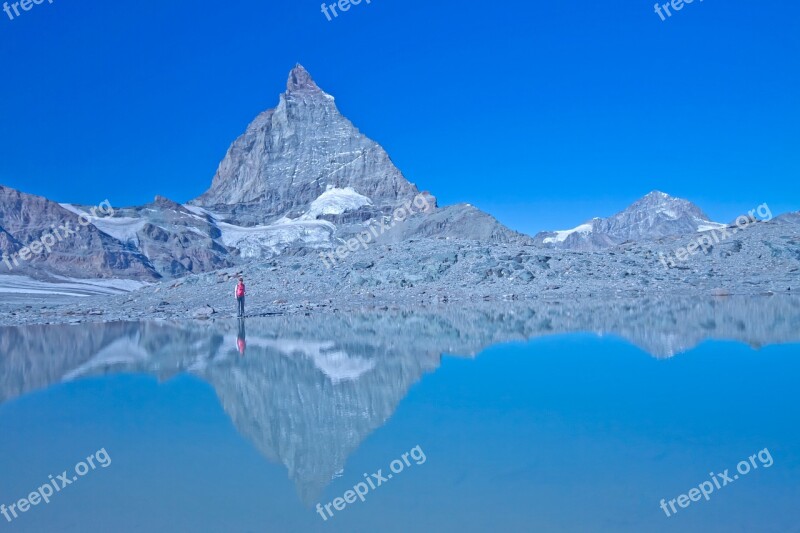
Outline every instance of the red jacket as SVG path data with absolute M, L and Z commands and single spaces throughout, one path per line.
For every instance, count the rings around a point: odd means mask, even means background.
M 237 298 L 246 296 L 245 295 L 245 286 L 242 282 L 236 285 L 235 294 Z

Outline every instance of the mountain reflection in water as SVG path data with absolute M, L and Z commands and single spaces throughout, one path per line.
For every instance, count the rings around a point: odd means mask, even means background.
M 466 308 L 414 311 L 375 308 L 358 314 L 324 314 L 251 319 L 246 324 L 236 321 L 111 323 L 0 328 L 0 402 L 61 382 L 111 373 L 147 373 L 166 379 L 179 373 L 190 373 L 210 383 L 237 429 L 269 460 L 285 465 L 304 502 L 311 503 L 334 478 L 360 443 L 388 420 L 414 383 L 439 367 L 442 355 L 472 356 L 495 344 L 529 339 L 545 335 L 585 332 L 620 336 L 659 359 L 685 352 L 707 339 L 740 341 L 752 346 L 800 341 L 800 298 L 774 296 L 755 298 L 733 297 L 703 300 L 573 301 L 543 302 L 534 306 L 512 302 Z

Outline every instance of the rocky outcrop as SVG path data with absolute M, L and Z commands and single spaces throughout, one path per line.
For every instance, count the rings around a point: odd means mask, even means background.
M 493 217 L 468 204 L 458 204 L 416 214 L 402 223 L 395 226 L 380 238 L 382 242 L 395 243 L 411 239 L 422 238 L 447 239 L 468 239 L 486 243 L 521 244 L 533 244 L 533 239 L 526 235 L 511 230 L 500 223 Z
M 213 218 L 191 212 L 181 205 L 166 198 L 157 196 L 153 203 L 136 208 L 118 210 L 120 216 L 142 221 L 135 237 L 136 246 L 150 261 L 159 274 L 167 278 L 179 277 L 194 272 L 205 272 L 235 265 L 238 254 L 237 249 L 227 247 L 220 240 L 222 233 Z

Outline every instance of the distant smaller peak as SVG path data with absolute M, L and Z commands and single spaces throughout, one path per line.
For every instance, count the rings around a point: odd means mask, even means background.
M 167 198 L 160 195 L 156 195 L 152 204 L 159 207 L 168 208 L 178 208 L 183 209 L 181 205 Z

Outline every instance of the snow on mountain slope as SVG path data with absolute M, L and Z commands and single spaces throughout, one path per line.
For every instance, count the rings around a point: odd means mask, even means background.
M 118 218 L 103 218 L 94 220 L 93 223 L 98 229 L 124 243 L 132 243 L 138 247 L 139 241 L 137 233 L 143 229 L 146 223 L 146 220 L 126 217 Z
M 311 246 L 329 244 L 336 229 L 332 223 L 325 221 L 300 220 L 296 221 L 286 220 L 275 224 L 250 227 L 244 227 L 218 221 L 217 226 L 221 232 L 220 239 L 224 245 L 238 249 L 242 258 L 259 258 L 267 256 L 280 254 L 289 245 L 296 242 Z
M 222 215 L 213 212 L 201 207 L 188 204 L 182 204 L 182 207 L 193 214 L 202 218 L 210 217 L 212 219 L 217 220 L 223 218 Z
M 297 243 L 313 247 L 330 245 L 337 228 L 332 222 L 317 219 L 326 215 L 341 215 L 349 211 L 372 205 L 370 198 L 360 194 L 353 187 L 338 188 L 329 186 L 327 190 L 312 202 L 306 212 L 295 220 L 285 215 L 273 223 L 253 226 L 242 226 L 226 222 L 215 221 L 221 233 L 220 241 L 223 245 L 238 249 L 242 258 L 258 258 L 280 254 L 289 245 Z M 197 215 L 206 215 L 216 219 L 218 216 L 207 210 L 196 206 L 189 206 L 190 210 Z
M 727 226 L 726 224 L 714 222 L 707 222 L 709 223 L 699 224 L 696 232 L 702 232 L 709 231 L 722 228 Z
M 551 237 L 544 238 L 542 242 L 546 244 L 553 243 L 557 243 L 564 242 L 568 237 L 574 233 L 584 233 L 584 234 L 592 232 L 593 228 L 592 224 L 588 223 L 579 226 L 570 230 L 554 231 L 555 235 Z
M 86 215 L 95 227 L 114 238 L 124 243 L 131 243 L 138 247 L 139 241 L 137 234 L 147 223 L 146 219 L 130 217 L 92 216 L 90 212 L 71 204 L 62 203 L 61 206 L 77 215 Z
M 329 188 L 310 204 L 308 211 L 299 218 L 305 220 L 314 220 L 323 215 L 340 215 L 350 210 L 354 210 L 366 205 L 372 205 L 372 201 L 369 198 L 358 193 L 351 187 L 339 188 L 329 186 Z
M 0 275 L 0 293 L 11 294 L 31 294 L 73 296 L 80 296 L 113 295 L 135 290 L 148 285 L 147 283 L 131 280 L 116 279 L 98 280 L 86 280 L 57 276 L 53 276 L 60 281 L 52 282 L 37 280 L 21 275 Z

